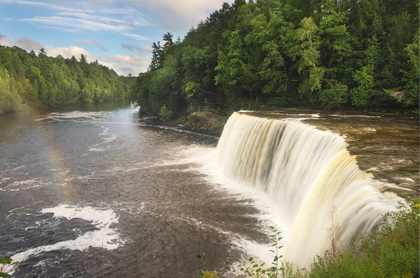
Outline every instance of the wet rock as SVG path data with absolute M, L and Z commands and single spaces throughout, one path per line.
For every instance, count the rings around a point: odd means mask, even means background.
M 224 116 L 210 111 L 200 111 L 198 112 L 194 112 L 190 114 L 187 118 L 180 122 L 180 123 L 188 128 L 208 134 L 220 136 L 223 130 L 225 124 L 228 119 L 228 116 Z

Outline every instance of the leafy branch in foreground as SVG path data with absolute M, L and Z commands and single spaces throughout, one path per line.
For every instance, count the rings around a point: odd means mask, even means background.
M 322 256 L 317 256 L 314 260 L 310 269 L 300 269 L 291 262 L 281 261 L 281 267 L 279 267 L 279 259 L 283 256 L 278 256 L 277 252 L 281 247 L 278 243 L 281 239 L 275 227 L 270 227 L 274 233 L 271 237 L 272 245 L 277 250 L 271 250 L 275 255 L 272 268 L 265 268 L 264 263 L 260 264 L 256 263 L 252 257 L 248 260 L 253 266 L 241 269 L 248 277 L 265 278 L 291 277 L 296 278 L 308 277 L 312 278 L 337 277 L 400 277 L 405 278 L 418 277 L 420 270 L 419 254 L 420 218 L 420 199 L 406 196 L 407 204 L 401 203 L 401 209 L 387 214 L 379 225 L 368 235 L 363 235 L 359 245 L 352 246 L 347 250 L 340 249 L 339 241 L 342 231 L 337 220 L 335 208 L 330 210 L 330 227 L 327 233 L 332 247 Z
M 205 273 L 203 269 L 206 262 L 205 252 L 203 250 L 203 244 L 201 243 L 200 242 L 197 246 L 198 255 L 196 257 L 197 261 L 201 264 L 200 265 L 198 269 L 198 275 L 199 277 L 208 278 L 217 278 L 217 277 L 216 273 L 206 270 Z
M 260 264 L 255 262 L 253 257 L 249 257 L 249 261 L 252 266 L 247 268 L 242 267 L 241 269 L 248 277 L 263 278 L 267 277 L 268 278 L 275 278 L 280 276 L 278 275 L 286 270 L 283 266 L 279 267 L 279 261 L 283 256 L 279 254 L 279 250 L 284 247 L 279 245 L 282 238 L 281 236 L 281 232 L 277 230 L 276 226 L 270 226 L 271 232 L 272 230 L 272 235 L 270 235 L 271 247 L 274 248 L 269 251 L 275 254 L 274 256 L 271 267 L 266 267 L 264 262 Z
M 327 254 L 323 257 L 316 257 L 312 266 L 311 270 L 305 277 L 408 277 L 418 277 L 419 273 L 419 218 L 420 208 L 419 199 L 414 199 L 406 195 L 407 204 L 402 204 L 401 210 L 388 213 L 380 224 L 370 234 L 363 237 L 360 245 L 351 247 L 349 250 L 341 252 L 335 257 Z
M 16 262 L 18 261 L 12 263 L 12 260 L 10 256 L 5 256 L 0 259 L 0 265 L 2 265 L 0 269 L 0 277 L 8 277 L 11 275 L 5 272 L 4 271 L 4 267 L 5 269 L 6 265 L 16 265 L 20 262 Z

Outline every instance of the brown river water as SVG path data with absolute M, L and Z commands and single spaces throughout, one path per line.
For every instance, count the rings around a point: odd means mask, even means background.
M 266 260 L 269 256 L 269 226 L 275 223 L 281 231 L 282 221 L 265 194 L 227 179 L 218 169 L 219 165 L 216 158 L 218 138 L 158 124 L 150 119 L 139 117 L 138 109 L 126 104 L 115 102 L 0 115 L 0 257 L 7 255 L 20 262 L 18 266 L 9 270 L 17 277 L 196 277 L 199 264 L 196 260 L 197 247 L 201 242 L 207 258 L 204 268 L 216 271 L 221 277 L 235 277 L 250 255 Z M 387 181 L 396 187 L 386 189 L 399 193 L 401 188 L 413 195 L 418 194 L 419 174 L 419 139 L 418 116 L 325 114 L 312 111 L 285 110 L 263 116 L 291 119 L 344 135 L 350 152 L 356 155 L 360 168 L 374 175 L 375 179 Z

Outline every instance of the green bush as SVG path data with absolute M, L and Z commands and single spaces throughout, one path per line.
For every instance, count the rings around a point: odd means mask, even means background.
M 385 216 L 383 220 L 369 235 L 365 235 L 361 240 L 361 244 L 340 253 L 333 251 L 334 247 L 326 252 L 324 256 L 319 256 L 315 258 L 310 270 L 300 269 L 292 263 L 283 261 L 280 268 L 277 264 L 272 268 L 264 270 L 263 264 L 255 263 L 251 256 L 250 260 L 252 267 L 242 268 L 247 277 L 259 277 L 263 278 L 282 277 L 308 277 L 312 278 L 337 277 L 419 277 L 419 230 L 420 206 L 419 199 L 415 200 L 407 196 L 408 205 L 402 204 L 402 210 L 390 213 Z M 277 262 L 279 256 L 275 255 L 273 262 Z
M 389 213 L 384 219 L 382 223 L 369 235 L 362 239 L 361 245 L 354 247 L 335 258 L 319 258 L 314 262 L 310 277 L 325 277 L 326 273 L 334 277 L 340 276 L 345 277 L 411 277 L 419 275 L 419 201 L 408 198 L 409 205 L 403 206 L 403 210 Z
M 5 266 L 10 265 L 16 265 L 20 263 L 18 262 L 12 262 L 12 260 L 10 256 L 5 256 L 0 259 L 0 277 L 7 277 L 11 276 L 11 275 L 4 271 Z
M 160 109 L 160 111 L 159 115 L 165 119 L 169 120 L 170 119 L 172 118 L 173 114 L 174 113 L 165 106 L 167 105 L 163 105 Z
M 328 89 L 321 91 L 319 98 L 321 102 L 322 102 L 321 107 L 328 110 L 335 109 L 339 109 L 343 108 L 343 105 L 347 102 L 348 96 L 348 90 L 347 86 L 339 83 L 334 88 Z

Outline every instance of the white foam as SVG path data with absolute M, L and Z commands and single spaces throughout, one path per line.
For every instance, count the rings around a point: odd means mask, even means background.
M 216 190 L 221 190 L 234 195 L 226 197 L 241 200 L 248 199 L 252 201 L 248 205 L 259 209 L 258 215 L 249 215 L 249 217 L 257 217 L 259 221 L 261 230 L 268 236 L 272 234 L 272 230 L 268 227 L 276 225 L 279 231 L 282 231 L 280 245 L 285 245 L 290 237 L 288 233 L 288 229 L 284 229 L 286 225 L 275 211 L 265 194 L 253 188 L 244 186 L 227 178 L 220 171 L 216 161 L 216 148 L 199 145 L 192 145 L 187 148 L 183 146 L 170 150 L 172 159 L 159 161 L 155 163 L 143 166 L 142 169 L 166 167 L 171 166 L 189 166 L 185 171 L 198 172 L 203 175 L 203 179 L 207 182 L 213 185 Z M 256 242 L 232 232 L 225 231 L 220 228 L 191 217 L 185 217 L 181 218 L 174 216 L 172 218 L 185 222 L 200 229 L 210 229 L 228 236 L 233 247 L 245 254 L 244 259 L 233 266 L 232 271 L 236 274 L 240 273 L 240 266 L 246 266 L 249 256 L 253 256 L 256 261 L 271 264 L 273 257 L 273 253 L 268 250 L 273 249 L 267 244 Z M 154 215 L 143 202 L 139 209 L 133 213 L 146 213 Z
M 107 150 L 102 148 L 97 148 L 89 147 L 88 151 L 93 152 L 99 152 Z
M 413 164 L 412 160 L 406 159 L 393 158 L 392 161 L 393 163 L 402 164 Z
M 102 248 L 110 250 L 118 248 L 118 247 L 125 242 L 120 238 L 119 233 L 110 225 L 118 223 L 118 218 L 113 210 L 109 209 L 105 210 L 100 210 L 89 206 L 81 207 L 64 204 L 63 204 L 50 208 L 44 208 L 41 212 L 44 214 L 49 213 L 53 213 L 55 218 L 62 218 L 69 219 L 79 218 L 87 221 L 91 221 L 97 230 L 87 232 L 72 240 L 61 241 L 51 245 L 47 245 L 29 249 L 25 251 L 16 254 L 12 256 L 12 260 L 21 262 L 24 261 L 30 257 L 38 255 L 45 252 L 64 249 L 84 251 L 91 247 L 94 248 Z M 11 273 L 15 270 L 13 266 L 5 266 L 5 271 Z
M 395 179 L 406 181 L 411 182 L 416 182 L 414 180 L 408 177 L 396 177 Z
M 93 119 L 102 118 L 106 116 L 110 112 L 102 112 L 104 111 L 98 112 L 91 112 L 71 111 L 73 112 L 68 112 L 60 113 L 56 112 L 50 113 L 49 114 L 38 119 L 35 120 L 37 121 L 50 120 L 67 120 L 88 119 Z
M 114 134 L 113 134 L 109 137 L 103 138 L 103 142 L 107 142 L 105 143 L 115 141 L 117 138 L 118 137 Z
M 100 136 L 107 135 L 109 130 L 110 129 L 103 126 L 100 126 L 105 130 L 103 132 L 99 134 Z
M 3 188 L 0 188 L 0 192 L 15 192 L 45 187 L 53 185 L 53 183 L 51 182 L 42 181 L 42 180 L 35 178 L 32 179 L 20 181 L 14 181 L 13 184 L 7 186 Z
M 260 226 L 265 234 L 269 235 L 273 232 L 269 228 L 269 226 L 277 226 L 278 230 L 282 232 L 282 238 L 281 245 L 286 245 L 290 237 L 289 233 L 290 229 L 286 223 L 282 221 L 283 217 L 277 213 L 266 194 L 251 187 L 246 187 L 238 182 L 228 178 L 219 170 L 221 168 L 217 165 L 216 154 L 216 148 L 193 145 L 186 149 L 179 149 L 179 153 L 176 161 L 168 161 L 163 164 L 172 165 L 176 164 L 181 165 L 186 164 L 190 165 L 189 171 L 196 171 L 204 175 L 204 180 L 213 185 L 216 189 L 226 191 L 234 195 L 234 198 L 243 199 L 248 199 L 253 200 L 248 204 L 258 209 L 261 212 L 256 216 L 260 222 Z M 232 243 L 247 254 L 257 257 L 263 262 L 270 263 L 273 257 L 271 253 L 265 244 L 258 243 L 244 238 L 234 234 L 232 239 Z
M 337 114 L 332 114 L 331 116 L 335 117 L 352 118 L 380 118 L 383 116 L 377 116 L 361 115 L 353 115 L 341 114 L 343 115 Z

